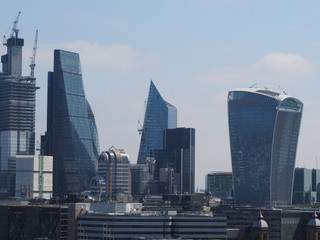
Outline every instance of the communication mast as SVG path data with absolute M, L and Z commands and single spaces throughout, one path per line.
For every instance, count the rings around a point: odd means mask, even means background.
M 38 34 L 38 30 L 36 30 L 36 34 L 33 48 L 32 57 L 30 57 L 30 65 L 29 65 L 31 69 L 30 76 L 31 77 L 33 78 L 34 76 L 34 69 L 36 65 L 35 62 L 36 52 L 37 48 Z

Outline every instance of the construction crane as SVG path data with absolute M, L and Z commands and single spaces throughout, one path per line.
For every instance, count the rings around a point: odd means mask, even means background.
M 18 14 L 18 15 L 14 22 L 14 23 L 10 37 L 14 37 L 13 36 L 15 33 L 15 37 L 18 38 L 18 34 L 19 30 L 17 27 L 18 21 L 19 21 L 19 17 L 21 13 L 20 10 Z
M 38 34 L 38 30 L 36 30 L 36 34 L 33 48 L 32 57 L 30 57 L 30 65 L 29 65 L 31 69 L 30 76 L 31 77 L 33 78 L 34 76 L 34 69 L 36 65 L 35 62 L 36 52 L 37 48 Z

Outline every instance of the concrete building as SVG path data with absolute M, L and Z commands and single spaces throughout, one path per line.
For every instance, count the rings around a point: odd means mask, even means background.
M 230 91 L 228 95 L 228 110 L 230 142 L 234 191 L 234 203 L 242 205 L 268 206 L 278 204 L 291 204 L 292 200 L 293 178 L 298 140 L 303 108 L 303 103 L 296 98 L 283 94 L 264 89 L 250 88 L 240 89 Z
M 16 191 L 15 197 L 20 198 L 40 198 L 51 199 L 53 192 L 53 160 L 51 156 L 27 155 L 18 155 L 9 159 L 16 164 L 16 175 L 15 173 L 16 180 L 15 193 Z
M 37 86 L 36 85 L 36 79 L 32 76 L 22 76 L 22 48 L 24 45 L 24 39 L 18 37 L 18 31 L 16 24 L 11 35 L 4 43 L 7 49 L 7 53 L 1 56 L 2 70 L 0 73 L 0 147 L 0 199 L 3 199 L 15 196 L 15 174 L 14 163 L 10 162 L 11 157 L 18 155 L 35 155 L 35 117 L 36 95 Z

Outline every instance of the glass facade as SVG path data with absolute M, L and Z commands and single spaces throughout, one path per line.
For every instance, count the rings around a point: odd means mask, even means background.
M 48 103 L 47 126 L 46 137 L 42 138 L 42 147 L 45 151 L 45 155 L 53 155 L 54 172 L 53 176 L 54 186 L 54 196 L 71 193 L 77 193 L 90 189 L 90 180 L 95 175 L 97 160 L 99 156 L 99 147 L 98 134 L 93 113 L 85 97 L 80 63 L 79 54 L 60 50 L 54 50 L 54 72 L 49 72 L 48 77 Z
M 160 94 L 152 81 L 151 80 L 145 115 L 143 127 L 141 130 L 141 139 L 138 157 L 138 163 L 142 163 L 144 158 L 153 156 L 153 151 L 157 149 L 163 149 L 163 138 L 164 130 L 168 129 L 177 128 L 177 109 L 172 105 L 164 100 Z
M 159 151 L 159 153 L 163 152 L 162 156 L 156 151 L 156 175 L 160 183 L 161 169 L 172 168 L 174 172 L 173 187 L 173 192 L 182 193 L 186 193 L 193 194 L 195 187 L 195 128 L 177 128 L 175 129 L 167 129 L 165 132 L 165 148 L 163 151 Z
M 303 105 L 298 99 L 267 90 L 255 89 L 250 88 L 230 91 L 228 95 L 228 104 L 229 126 L 230 141 L 232 164 L 234 191 L 234 198 L 235 204 L 265 205 L 282 204 L 291 204 L 293 181 L 294 166 Z
M 213 197 L 223 198 L 231 197 L 232 195 L 232 186 L 233 188 L 232 179 L 232 173 L 230 172 L 213 172 L 206 175 L 206 191 L 207 191 L 211 192 Z

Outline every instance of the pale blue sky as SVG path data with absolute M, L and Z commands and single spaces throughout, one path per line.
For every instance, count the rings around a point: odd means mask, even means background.
M 256 82 L 259 87 L 265 86 L 277 91 L 285 90 L 289 94 L 302 100 L 305 104 L 297 157 L 297 167 L 316 168 L 316 157 L 320 158 L 320 120 L 319 72 L 320 60 L 319 1 L 280 1 L 202 0 L 120 1 L 19 1 L 13 0 L 3 3 L 0 12 L 0 34 L 9 36 L 11 27 L 19 11 L 22 11 L 19 22 L 20 36 L 25 39 L 24 56 L 24 73 L 29 74 L 30 70 L 28 66 L 36 29 L 39 29 L 39 35 L 35 74 L 39 88 L 37 95 L 37 137 L 46 130 L 46 94 L 47 72 L 53 69 L 53 50 L 59 48 L 80 53 L 86 95 L 93 109 L 99 130 L 101 150 L 107 150 L 113 145 L 119 148 L 124 148 L 131 158 L 131 162 L 135 164 L 140 140 L 137 130 L 137 120 L 143 121 L 144 101 L 147 95 L 151 78 L 164 98 L 178 108 L 178 126 L 196 127 L 196 186 L 204 187 L 204 177 L 207 172 L 221 170 L 231 170 L 231 165 L 228 133 L 226 96 L 229 89 L 248 87 Z M 5 54 L 5 48 L 0 46 L 0 55 Z

